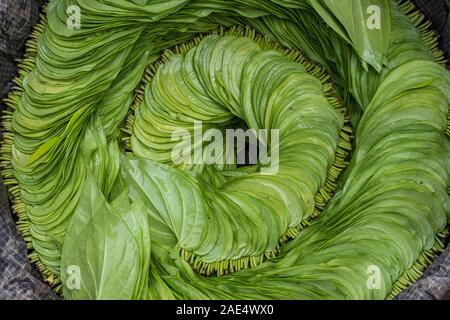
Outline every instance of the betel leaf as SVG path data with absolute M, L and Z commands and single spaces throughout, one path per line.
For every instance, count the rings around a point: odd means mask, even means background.
M 311 0 L 309 2 L 330 27 L 342 37 L 346 40 L 350 39 L 350 42 L 362 60 L 368 63 L 379 72 L 385 63 L 385 56 L 388 49 L 391 31 L 390 6 L 390 1 L 386 0 L 352 0 L 348 1 L 336 0 L 323 0 L 319 1 Z M 349 38 L 342 35 L 342 26 Z M 340 26 L 333 18 L 333 16 L 339 20 Z M 327 11 L 324 6 L 329 10 Z
M 86 186 L 64 241 L 61 273 L 64 286 L 64 296 L 69 299 L 138 299 L 146 296 L 148 285 L 148 274 L 150 259 L 150 236 L 147 211 L 138 203 L 129 204 L 126 190 L 119 195 L 112 203 L 108 203 L 93 178 L 88 177 Z

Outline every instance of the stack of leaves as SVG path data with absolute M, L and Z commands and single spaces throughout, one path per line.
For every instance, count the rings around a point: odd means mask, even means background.
M 448 111 L 450 100 L 450 76 L 429 26 L 409 1 L 367 0 L 206 0 L 50 0 L 44 16 L 32 35 L 13 90 L 5 101 L 9 108 L 3 113 L 2 174 L 10 191 L 20 230 L 29 244 L 32 259 L 50 284 L 67 298 L 183 299 L 382 299 L 394 295 L 420 276 L 421 271 L 441 248 L 450 211 L 447 191 L 450 181 Z M 265 144 L 279 152 L 274 173 L 265 161 L 250 165 L 173 162 L 174 132 L 189 145 L 200 121 L 202 135 L 213 129 L 218 135 L 232 128 L 266 130 Z M 225 158 L 235 149 L 224 142 L 212 155 Z M 79 14 L 79 28 L 67 23 Z M 210 138 L 195 146 L 208 149 Z M 196 156 L 195 151 L 182 154 L 185 160 Z M 373 269 L 377 271 L 375 284 L 371 283 Z M 279 141 L 272 139 L 273 132 L 279 132 Z

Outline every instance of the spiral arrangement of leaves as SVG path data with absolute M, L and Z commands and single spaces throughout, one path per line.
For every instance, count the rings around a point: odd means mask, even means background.
M 326 1 L 257 0 L 83 1 L 52 0 L 47 7 L 27 44 L 27 55 L 18 63 L 20 71 L 2 117 L 1 171 L 12 200 L 18 226 L 28 244 L 31 258 L 50 285 L 67 298 L 192 299 L 376 299 L 391 298 L 415 280 L 443 247 L 449 213 L 448 186 L 450 76 L 429 23 L 409 1 L 376 1 L 389 17 L 376 35 L 360 35 L 357 24 L 340 24 L 344 11 L 329 12 Z M 198 120 L 204 124 L 203 130 L 242 127 L 253 129 L 277 129 L 280 133 L 278 173 L 262 176 L 263 163 L 251 166 L 181 165 L 171 162 L 172 131 L 182 128 L 191 134 Z M 76 4 L 82 14 L 80 29 L 67 28 L 68 7 Z M 72 265 L 81 271 L 81 287 L 74 290 L 66 285 Z M 367 285 L 368 272 L 374 265 L 381 273 L 377 288 Z

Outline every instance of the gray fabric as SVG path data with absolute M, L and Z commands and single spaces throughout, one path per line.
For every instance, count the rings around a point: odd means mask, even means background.
M 43 283 L 41 278 L 28 261 L 27 252 L 24 241 L 18 233 L 9 209 L 9 204 L 4 187 L 0 180 L 0 299 L 57 299 L 55 295 L 48 286 Z M 16 72 L 16 68 L 13 61 L 22 54 L 23 46 L 32 26 L 38 20 L 38 7 L 44 1 L 28 0 L 0 0 L 0 97 L 4 97 L 9 90 L 10 85 L 9 81 L 13 78 Z M 422 279 L 399 295 L 396 299 L 450 299 L 450 246 L 433 265 L 428 268 Z M 441 35 L 441 44 L 450 59 L 450 0 L 415 0 L 417 4 L 428 18 L 432 20 L 435 28 Z
M 426 271 L 421 279 L 398 295 L 395 299 L 406 300 L 450 300 L 450 244 L 445 251 Z M 446 57 L 450 62 L 450 0 L 414 0 L 417 6 L 424 14 L 427 18 L 433 22 L 433 28 L 440 34 L 440 43 L 442 50 L 446 53 Z
M 21 55 L 25 41 L 29 34 L 32 26 L 37 22 L 39 10 L 40 1 L 28 0 L 0 0 L 0 51 L 11 57 L 16 57 Z
M 396 298 L 400 300 L 441 300 L 446 299 L 450 300 L 450 246 L 448 246 L 446 250 L 426 271 L 421 279 L 397 296 Z
M 13 78 L 16 73 L 16 67 L 12 59 L 4 54 L 5 53 L 0 52 L 0 98 L 5 98 L 11 86 L 10 82 L 11 78 Z

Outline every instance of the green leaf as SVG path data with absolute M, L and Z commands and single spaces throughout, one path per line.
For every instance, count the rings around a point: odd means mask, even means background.
M 340 0 L 309 0 L 310 3 L 335 32 L 336 32 L 344 39 L 350 42 L 362 60 L 371 65 L 376 71 L 380 72 L 386 60 L 386 55 L 389 45 L 391 30 L 391 16 L 390 7 L 391 5 L 389 0 L 350 0 L 346 1 Z M 332 16 L 334 16 L 341 24 L 336 23 Z M 343 29 L 344 29 L 347 35 L 343 35 Z M 330 11 L 325 10 L 325 6 Z
M 78 207 L 75 211 L 71 225 L 66 235 L 63 248 L 61 272 L 64 285 L 64 294 L 67 299 L 138 299 L 146 297 L 148 284 L 148 275 L 150 260 L 150 236 L 147 210 L 138 202 L 129 205 L 126 189 L 116 200 L 109 204 L 93 179 L 89 177 Z
M 62 138 L 58 136 L 52 138 L 38 148 L 31 156 L 28 161 L 28 164 L 32 164 L 43 157 L 45 155 L 55 147 L 62 139 Z

